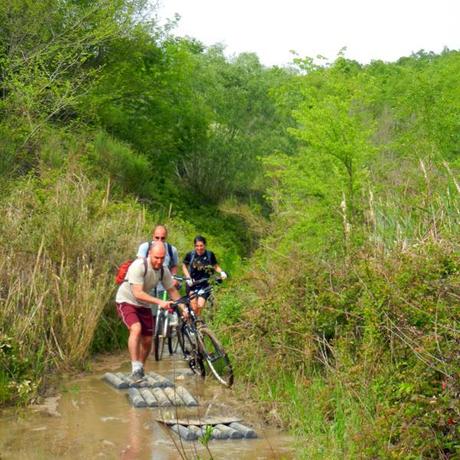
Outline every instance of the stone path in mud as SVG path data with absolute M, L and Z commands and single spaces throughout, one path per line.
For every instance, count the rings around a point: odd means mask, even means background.
M 105 373 L 103 379 L 109 384 L 118 390 L 127 392 L 128 399 L 132 406 L 141 409 L 157 409 L 171 407 L 191 408 L 199 405 L 198 401 L 183 385 L 177 385 L 163 375 L 150 371 L 141 382 L 134 382 L 128 373 Z M 225 440 L 250 439 L 258 438 L 255 430 L 242 423 L 241 417 L 229 416 L 224 414 L 218 415 L 202 415 L 198 417 L 195 412 L 181 412 L 180 418 L 178 413 L 173 417 L 168 418 L 163 415 L 157 417 L 156 421 L 168 427 L 182 439 L 188 441 L 193 441 L 201 439 Z
M 131 386 L 120 390 L 102 378 L 107 373 L 125 377 L 131 368 L 127 353 L 123 351 L 115 354 L 96 356 L 92 363 L 92 371 L 78 375 L 62 376 L 58 393 L 46 398 L 40 404 L 21 409 L 4 410 L 0 416 L 0 457 L 5 460 L 30 459 L 67 460 L 100 458 L 126 460 L 188 460 L 213 458 L 217 460 L 275 460 L 295 458 L 296 444 L 292 437 L 275 427 L 264 422 L 260 404 L 220 384 L 211 376 L 205 379 L 193 374 L 181 356 L 165 354 L 162 361 L 157 362 L 150 357 L 145 368 L 166 379 L 159 386 L 163 391 L 166 380 L 170 388 L 184 387 L 197 402 L 197 406 L 179 405 L 135 407 L 129 395 Z M 257 433 L 257 438 L 245 437 L 238 439 L 234 433 L 218 425 L 226 426 L 241 431 L 238 423 Z M 227 431 L 230 435 L 226 440 L 209 438 L 210 429 Z M 196 442 L 188 431 L 194 431 L 197 436 Z M 131 387 L 140 391 L 149 387 Z M 184 439 L 173 430 L 183 432 Z M 148 372 L 154 381 L 158 379 Z

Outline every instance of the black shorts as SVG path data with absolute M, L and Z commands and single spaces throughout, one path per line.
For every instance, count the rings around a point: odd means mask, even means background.
M 209 283 L 202 283 L 200 284 L 192 287 L 186 286 L 186 294 L 189 295 L 193 292 L 197 292 L 201 290 L 201 289 L 205 289 L 209 287 Z M 211 293 L 211 289 L 207 291 L 199 294 L 198 297 L 201 297 L 207 300 Z

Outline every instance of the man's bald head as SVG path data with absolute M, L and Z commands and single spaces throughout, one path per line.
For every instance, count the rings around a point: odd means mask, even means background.
M 168 234 L 167 230 L 165 226 L 161 224 L 158 224 L 154 229 L 152 233 L 152 240 L 155 241 L 166 241 Z
M 164 243 L 159 241 L 155 241 L 151 244 L 149 255 L 152 267 L 156 270 L 160 269 L 164 262 L 166 254 L 166 249 Z

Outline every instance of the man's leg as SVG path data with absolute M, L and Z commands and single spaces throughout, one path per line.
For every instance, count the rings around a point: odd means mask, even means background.
M 198 297 L 197 300 L 196 309 L 194 310 L 196 315 L 199 316 L 201 316 L 201 312 L 205 305 L 206 301 L 207 300 L 203 297 Z
M 132 324 L 129 328 L 128 348 L 130 356 L 132 362 L 135 361 L 142 361 L 141 358 L 142 354 L 141 353 L 141 342 L 142 334 L 141 336 L 142 327 L 140 321 Z
M 139 374 L 140 377 L 143 376 L 144 371 L 143 367 L 149 353 L 150 349 L 145 347 L 151 347 L 153 322 L 150 308 L 141 308 L 126 303 L 122 304 L 117 304 L 117 310 L 119 315 L 129 330 L 128 349 L 130 355 L 133 374 Z
M 139 352 L 139 359 L 142 363 L 144 365 L 150 353 L 152 346 L 152 336 L 141 336 Z

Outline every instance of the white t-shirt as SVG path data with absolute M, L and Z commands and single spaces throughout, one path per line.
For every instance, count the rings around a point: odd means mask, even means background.
M 116 302 L 119 303 L 125 302 L 140 307 L 149 307 L 153 305 L 146 302 L 142 302 L 136 299 L 132 292 L 132 284 L 143 285 L 143 291 L 148 293 L 159 284 L 161 276 L 161 270 L 154 270 L 149 259 L 147 259 L 147 273 L 145 270 L 145 264 L 144 259 L 137 259 L 129 266 L 126 277 L 127 281 L 124 281 L 119 287 L 116 296 Z M 173 280 L 170 271 L 165 265 L 163 268 L 163 284 L 167 290 L 173 287 Z

